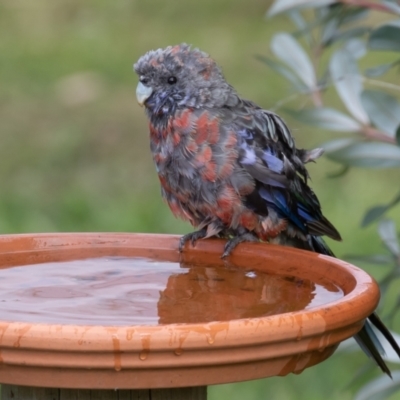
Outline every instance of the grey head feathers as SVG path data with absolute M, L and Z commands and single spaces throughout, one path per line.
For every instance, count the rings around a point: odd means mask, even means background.
M 234 106 L 239 101 L 236 92 L 226 81 L 219 66 L 207 53 L 184 43 L 175 46 L 149 51 L 134 64 L 134 70 L 139 76 L 140 81 L 146 86 L 151 87 L 153 91 L 153 96 L 158 98 L 160 105 L 166 97 L 174 101 L 174 107 L 193 107 L 191 108 Z

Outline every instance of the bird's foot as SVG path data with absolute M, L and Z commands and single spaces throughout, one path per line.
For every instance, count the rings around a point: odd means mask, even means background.
M 230 255 L 231 253 L 238 244 L 244 242 L 259 242 L 259 239 L 254 234 L 250 232 L 246 232 L 231 239 L 227 241 L 226 245 L 225 245 L 223 254 L 222 254 L 221 258 L 224 258 Z
M 195 246 L 196 241 L 203 238 L 207 236 L 207 231 L 206 229 L 202 229 L 191 233 L 189 233 L 181 237 L 179 243 L 179 252 L 182 252 L 185 245 L 187 241 L 191 241 L 192 246 Z

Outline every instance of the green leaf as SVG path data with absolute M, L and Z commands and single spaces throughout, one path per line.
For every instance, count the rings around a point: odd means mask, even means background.
M 394 221 L 389 219 L 385 219 L 380 222 L 378 228 L 378 233 L 385 245 L 392 254 L 396 256 L 400 256 L 400 247 L 398 241 L 397 235 L 396 228 Z
M 338 171 L 334 172 L 327 173 L 327 177 L 331 179 L 333 179 L 341 177 L 345 175 L 350 169 L 350 167 L 346 165 L 343 165 Z
M 400 6 L 394 3 L 396 2 L 393 1 L 383 0 L 382 3 L 384 5 L 392 11 L 400 15 Z
M 368 16 L 370 12 L 369 8 L 359 7 L 349 7 L 346 5 L 342 4 L 340 5 L 341 9 L 341 14 L 343 15 L 341 18 L 341 25 L 352 24 L 354 25 L 354 22 L 358 22 L 363 19 L 364 19 Z M 335 6 L 338 7 L 338 5 Z
M 385 352 L 384 359 L 387 361 L 392 362 L 398 364 L 400 364 L 400 358 L 390 344 L 379 330 L 374 327 L 373 326 L 374 331 L 377 336 L 383 347 Z M 391 330 L 392 331 L 390 331 L 393 337 L 400 346 L 400 335 L 395 332 Z
M 393 21 L 376 29 L 371 33 L 368 44 L 369 48 L 376 50 L 400 51 L 400 22 L 398 19 L 397 21 Z
M 312 41 L 311 30 L 310 24 L 304 19 L 300 11 L 296 9 L 292 9 L 287 13 L 289 17 L 296 26 L 298 30 L 304 34 L 304 37 L 307 43 L 307 45 L 311 46 Z M 293 36 L 295 37 L 299 36 L 293 32 Z
M 396 141 L 398 146 L 400 146 L 400 124 L 396 129 Z
M 400 371 L 393 371 L 392 374 L 392 380 L 387 377 L 386 375 L 382 375 L 374 380 L 370 381 L 359 390 L 355 396 L 354 400 L 383 400 L 387 397 L 395 392 L 400 389 Z
M 326 150 L 327 157 L 337 162 L 356 167 L 375 168 L 383 168 L 400 167 L 400 148 L 396 146 L 385 143 L 369 142 L 358 142 L 333 150 Z M 325 144 L 321 147 L 325 148 Z
M 256 58 L 264 63 L 268 66 L 273 70 L 285 78 L 295 86 L 298 91 L 303 92 L 308 92 L 308 88 L 300 79 L 300 78 L 284 65 L 269 58 L 262 56 L 257 55 Z
M 345 148 L 356 143 L 359 143 L 356 139 L 352 138 L 340 138 L 342 139 L 337 139 L 330 141 L 326 142 L 321 146 L 324 150 L 325 154 L 334 153 L 340 151 Z
M 362 228 L 367 226 L 381 217 L 390 209 L 399 203 L 400 203 L 400 193 L 395 196 L 395 198 L 385 205 L 380 205 L 373 207 L 367 211 L 365 215 L 361 224 Z
M 289 17 L 293 22 L 299 30 L 307 29 L 308 25 L 308 24 L 299 11 L 300 10 L 294 9 L 287 13 Z
M 366 69 L 365 71 L 365 75 L 369 77 L 378 77 L 384 74 L 389 71 L 392 67 L 400 63 L 400 60 L 396 60 L 395 62 L 379 65 L 375 67 Z
M 339 21 L 337 18 L 331 18 L 325 25 L 324 23 L 324 28 L 322 32 L 321 43 L 325 46 L 332 42 L 332 39 L 337 31 L 338 31 Z
M 344 47 L 354 58 L 358 59 L 364 56 L 367 53 L 365 41 L 358 38 L 351 38 L 345 43 Z
M 367 16 L 369 10 L 360 8 L 351 8 L 342 5 L 336 4 L 335 7 L 322 7 L 317 9 L 316 16 L 311 20 L 307 21 L 306 25 L 301 26 L 297 23 L 299 31 L 292 34 L 296 37 L 310 33 L 315 27 L 320 27 L 323 33 L 322 32 L 321 44 L 328 46 L 337 40 L 343 40 L 362 35 L 371 31 L 371 28 L 361 26 L 342 31 L 333 28 L 340 26 L 340 27 L 344 26 L 349 22 L 353 23 L 357 20 L 361 20 Z M 300 13 L 297 9 L 296 12 Z
M 376 206 L 369 209 L 366 214 L 365 214 L 361 224 L 362 228 L 367 226 L 378 219 L 384 215 L 387 210 L 388 209 L 386 205 L 379 205 L 381 206 Z
M 297 41 L 290 35 L 286 33 L 279 33 L 274 35 L 271 41 L 271 49 L 275 56 L 293 70 L 293 71 L 303 82 L 308 88 L 313 89 L 317 86 L 317 82 L 313 66 L 307 54 Z
M 320 127 L 321 128 L 335 131 L 346 132 L 357 132 L 361 129 L 361 125 L 356 121 L 350 117 L 334 109 L 328 108 L 318 108 L 314 109 L 310 109 L 297 111 L 293 110 L 284 110 L 292 116 L 298 120 L 304 123 Z
M 368 27 L 355 27 L 357 28 L 352 28 L 347 30 L 339 31 L 338 30 L 332 38 L 332 43 L 335 42 L 342 40 L 346 40 L 350 39 L 357 38 L 364 35 L 372 30 Z
M 361 255 L 356 255 L 348 254 L 350 255 L 345 255 L 343 258 L 349 261 L 354 263 L 357 262 L 363 262 L 371 264 L 380 264 L 385 265 L 394 263 L 393 262 L 393 257 L 386 254 Z
M 330 73 L 336 89 L 341 99 L 349 111 L 356 119 L 364 124 L 369 124 L 369 119 L 361 103 L 360 96 L 363 88 L 362 86 L 362 82 L 355 59 L 349 51 L 345 49 L 341 49 L 336 51 L 331 58 L 329 67 Z
M 336 8 L 338 7 L 330 8 L 327 7 L 317 8 L 317 12 L 315 16 L 312 20 L 307 21 L 307 24 L 302 28 L 299 27 L 299 31 L 293 33 L 293 37 L 298 37 L 306 34 L 310 34 L 313 29 L 317 27 L 322 27 L 322 29 L 332 20 L 337 18 L 341 11 Z
M 320 7 L 331 4 L 336 2 L 336 0 L 275 0 L 268 12 L 268 16 L 270 17 L 289 10 L 295 8 L 307 8 Z
M 364 108 L 374 125 L 381 130 L 385 132 L 392 137 L 395 137 L 397 128 L 400 124 L 400 105 L 395 97 L 384 92 L 373 90 L 364 90 L 361 95 L 361 101 Z

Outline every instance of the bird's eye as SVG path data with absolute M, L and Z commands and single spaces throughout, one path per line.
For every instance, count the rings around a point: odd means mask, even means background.
M 146 85 L 149 81 L 150 80 L 146 77 L 142 75 L 139 77 L 139 81 L 143 84 Z
M 169 85 L 170 84 L 171 85 L 176 83 L 177 82 L 177 78 L 174 76 L 170 76 L 167 81 Z

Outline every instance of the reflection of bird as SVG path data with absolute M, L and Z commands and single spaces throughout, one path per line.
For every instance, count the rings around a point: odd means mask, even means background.
M 308 174 L 304 164 L 317 158 L 323 153 L 320 149 L 308 151 L 296 148 L 291 133 L 281 118 L 274 113 L 262 109 L 252 102 L 240 98 L 232 86 L 226 82 L 219 67 L 207 54 L 183 44 L 149 52 L 140 58 L 134 67 L 140 81 L 137 88 L 137 97 L 140 104 L 145 106 L 150 123 L 151 150 L 161 184 L 162 195 L 175 215 L 188 221 L 199 230 L 181 237 L 181 248 L 188 239 L 193 243 L 199 239 L 215 236 L 228 238 L 223 256 L 227 256 L 239 242 L 262 240 L 333 255 L 320 236 L 325 235 L 340 241 L 340 235 L 331 223 L 323 216 L 318 199 L 307 183 Z M 376 315 L 372 314 L 360 332 L 356 335 L 356 339 L 365 352 L 374 358 L 383 371 L 391 375 L 381 356 L 382 346 L 371 328 L 370 321 L 382 332 L 400 356 L 400 349 L 389 332 Z

